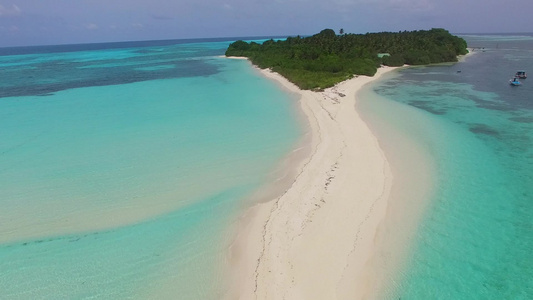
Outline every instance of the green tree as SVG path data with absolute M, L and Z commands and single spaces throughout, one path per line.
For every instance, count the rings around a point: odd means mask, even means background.
M 261 44 L 238 41 L 230 44 L 226 52 L 226 56 L 242 56 L 247 57 L 256 65 L 261 68 L 270 68 L 279 73 L 303 89 L 321 89 L 332 86 L 355 75 L 364 75 L 373 76 L 380 64 L 392 66 L 401 66 L 405 64 L 418 65 L 424 64 L 457 61 L 457 55 L 467 54 L 466 43 L 463 39 L 452 35 L 445 29 L 434 28 L 430 30 L 370 33 L 364 34 L 342 34 L 344 30 L 340 31 L 341 35 L 337 36 L 332 29 L 324 29 L 319 33 L 309 37 L 290 37 L 285 40 L 268 40 Z M 391 55 L 378 58 L 378 53 L 387 53 Z

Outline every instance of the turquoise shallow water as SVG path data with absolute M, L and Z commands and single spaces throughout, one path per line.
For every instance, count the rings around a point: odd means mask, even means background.
M 218 299 L 224 288 L 225 279 L 221 271 L 226 260 L 224 251 L 230 240 L 227 230 L 243 207 L 245 198 L 265 181 L 275 165 L 293 146 L 301 132 L 294 114 L 294 101 L 273 83 L 261 77 L 244 61 L 220 58 L 229 42 L 213 41 L 198 43 L 143 42 L 94 50 L 91 45 L 24 50 L 26 54 L 0 56 L 2 75 L 0 96 L 0 299 L 121 299 L 125 298 Z
M 518 69 L 532 70 L 533 36 L 526 35 L 521 37 L 503 36 L 464 36 L 470 46 L 479 47 L 475 54 L 456 64 L 404 69 L 373 87 L 374 92 L 387 99 L 375 98 L 376 104 L 365 103 L 368 109 L 385 116 L 394 105 L 387 106 L 387 102 L 408 106 L 412 110 L 398 110 L 402 118 L 418 122 L 421 129 L 412 138 L 426 149 L 435 163 L 435 189 L 413 239 L 407 261 L 394 282 L 388 282 L 386 299 L 533 299 L 533 293 L 533 162 L 533 82 L 526 78 L 522 87 L 511 87 L 507 82 Z M 390 122 L 402 130 L 403 124 L 390 119 L 378 122 Z
M 257 76 L 244 61 L 218 59 L 227 45 L 225 41 L 190 43 L 135 43 L 107 46 L 69 46 L 23 50 L 24 55 L 0 55 L 0 197 L 0 288 L 2 299 L 120 299 L 124 298 L 219 299 L 224 290 L 224 250 L 229 240 L 226 229 L 236 217 L 246 196 L 261 184 L 274 164 L 291 148 L 299 133 L 289 98 L 273 84 Z M 458 64 L 406 69 L 373 87 L 376 93 L 384 97 L 374 112 L 388 117 L 392 102 L 410 109 L 394 110 L 393 114 L 411 122 L 394 123 L 394 119 L 381 120 L 406 132 L 430 154 L 435 164 L 435 191 L 417 231 L 405 266 L 387 289 L 386 299 L 533 299 L 532 176 L 532 84 L 525 79 L 523 87 L 511 88 L 506 82 L 518 68 L 532 72 L 533 37 L 466 36 L 470 46 L 485 48 Z

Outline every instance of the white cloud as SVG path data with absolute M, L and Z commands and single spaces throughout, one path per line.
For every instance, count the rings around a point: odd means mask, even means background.
M 87 24 L 85 27 L 85 28 L 90 30 L 94 30 L 98 29 L 98 25 L 97 25 L 93 23 L 89 23 L 91 24 Z
M 21 15 L 22 11 L 17 5 L 13 4 L 12 3 L 11 7 L 5 7 L 1 5 L 0 6 L 0 16 L 17 16 Z
M 431 10 L 434 6 L 431 0 L 388 0 L 389 4 L 394 8 L 404 10 L 425 11 Z
M 433 2 L 436 2 L 433 0 L 332 0 L 333 3 L 342 7 L 353 7 L 361 5 L 370 6 L 374 6 L 375 8 L 379 8 L 384 9 L 391 8 L 399 10 L 431 10 L 434 6 Z
M 166 21 L 167 20 L 174 20 L 174 17 L 170 15 L 160 14 L 156 14 L 152 15 L 152 17 L 153 19 Z

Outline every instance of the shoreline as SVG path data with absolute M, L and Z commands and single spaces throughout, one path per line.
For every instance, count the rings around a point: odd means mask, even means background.
M 278 197 L 264 202 L 259 202 L 247 210 L 237 226 L 237 236 L 229 251 L 230 272 L 232 276 L 230 289 L 225 299 L 304 299 L 361 298 L 370 294 L 368 288 L 375 285 L 376 276 L 368 277 L 367 271 L 375 252 L 375 239 L 378 228 L 387 214 L 387 203 L 391 190 L 393 177 L 390 166 L 375 136 L 356 110 L 356 94 L 366 84 L 397 68 L 381 67 L 373 77 L 358 76 L 319 93 L 301 90 L 279 74 L 266 70 L 258 70 L 266 77 L 277 82 L 285 89 L 300 96 L 300 107 L 306 117 L 311 134 L 308 138 L 309 152 L 290 167 L 296 170 L 291 181 Z
M 370 294 L 362 299 L 388 299 L 393 297 L 395 290 L 401 285 L 403 272 L 414 254 L 415 238 L 425 214 L 431 203 L 430 199 L 433 195 L 437 186 L 436 177 L 437 171 L 434 158 L 425 144 L 416 138 L 419 133 L 419 124 L 424 124 L 426 115 L 418 110 L 378 95 L 373 92 L 370 87 L 365 87 L 359 93 L 363 101 L 358 103 L 356 109 L 361 112 L 361 116 L 371 130 L 379 139 L 380 146 L 386 154 L 392 173 L 400 175 L 394 178 L 386 209 L 386 214 L 378 228 L 375 237 L 375 252 L 371 262 L 367 265 L 367 272 L 376 277 L 369 287 Z

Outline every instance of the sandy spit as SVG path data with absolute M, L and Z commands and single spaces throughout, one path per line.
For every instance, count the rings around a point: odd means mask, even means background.
M 358 76 L 321 92 L 303 91 L 280 75 L 268 70 L 260 70 L 263 75 L 277 82 L 290 92 L 299 94 L 301 109 L 307 118 L 311 134 L 309 139 L 310 150 L 298 164 L 292 183 L 277 197 L 269 201 L 262 202 L 249 209 L 240 226 L 236 240 L 230 250 L 232 285 L 226 299 L 360 299 L 369 294 L 368 288 L 375 285 L 375 277 L 368 273 L 376 245 L 375 237 L 380 223 L 385 216 L 393 178 L 389 164 L 375 137 L 355 109 L 356 93 L 366 84 L 395 69 L 390 67 L 381 67 L 374 77 Z

